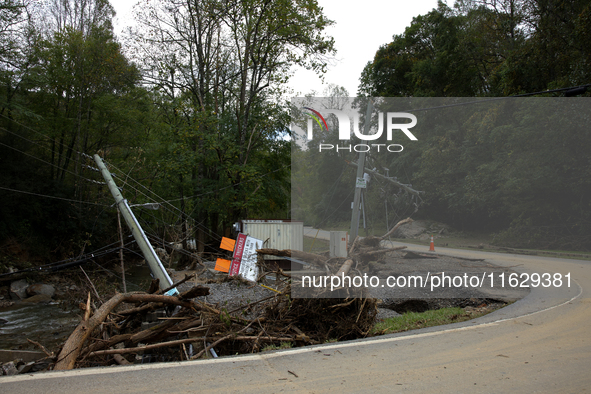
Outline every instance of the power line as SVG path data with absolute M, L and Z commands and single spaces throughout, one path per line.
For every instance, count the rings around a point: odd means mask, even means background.
M 460 103 L 450 104 L 432 107 L 416 109 L 407 109 L 402 112 L 418 112 L 437 109 L 441 109 L 475 104 L 480 104 L 493 101 L 506 100 L 506 99 L 528 97 L 538 95 L 551 93 L 562 92 L 577 91 L 583 88 L 591 87 L 591 84 L 582 85 L 564 88 L 535 92 L 509 96 L 488 98 L 483 98 L 479 100 Z M 399 97 L 402 99 L 411 97 Z M 443 97 L 444 100 L 447 97 Z
M 40 194 L 36 193 L 19 190 L 3 187 L 0 186 L 0 189 L 8 191 L 20 193 L 37 196 L 41 197 L 61 200 L 71 202 L 78 203 L 82 203 L 100 206 L 106 207 L 110 206 L 109 205 L 85 201 L 76 200 L 53 196 Z
M 153 202 L 161 204 L 165 203 L 171 206 L 175 210 L 182 214 L 182 211 L 176 207 L 165 200 L 153 191 L 149 189 L 131 176 L 124 174 L 122 170 L 121 170 L 111 163 L 110 163 L 103 159 L 106 165 L 115 169 L 127 179 L 129 179 L 137 184 L 141 187 L 146 190 L 160 199 L 160 201 L 154 198 L 140 190 L 132 185 L 126 180 L 124 180 L 124 185 L 130 186 L 130 188 L 144 196 Z M 174 212 L 168 208 L 164 208 L 169 212 L 174 214 Z
M 64 171 L 91 183 L 98 183 L 102 184 L 102 182 L 98 182 L 98 181 L 86 178 L 82 176 L 64 168 L 62 168 L 55 164 L 49 162 L 36 156 L 22 151 L 16 148 L 4 143 L 0 142 L 0 145 L 4 146 L 15 151 L 27 156 L 35 159 L 49 165 Z M 8 131 L 7 130 L 1 127 L 0 128 L 0 129 L 4 130 Z
M 244 181 L 222 188 L 212 191 L 177 199 L 165 200 L 153 191 L 147 188 L 139 182 L 132 178 L 133 177 L 125 176 L 162 200 L 161 202 L 148 195 L 132 185 L 128 182 L 125 183 L 131 188 L 154 202 L 165 203 L 172 207 L 174 210 L 178 211 L 180 215 L 191 217 L 196 208 L 194 208 L 189 212 L 184 213 L 178 208 L 171 203 L 185 199 L 191 199 L 210 194 L 233 187 L 260 179 L 271 174 L 282 170 L 292 165 L 290 163 L 279 168 L 258 176 L 250 178 Z M 221 237 L 199 222 L 194 221 L 194 225 L 204 230 L 210 234 L 210 236 L 221 239 Z M 109 163 L 107 164 L 124 175 L 126 175 L 113 164 Z M 164 208 L 171 213 L 175 213 L 169 209 Z M 153 213 L 149 214 L 156 219 Z
M 5 115 L 0 113 L 0 116 L 5 118 L 16 124 L 37 134 L 46 138 L 53 138 L 41 132 L 36 130 L 29 126 L 21 123 L 16 120 Z M 60 145 L 69 150 L 71 149 L 76 154 L 87 157 L 92 159 L 90 156 L 78 151 L 72 147 L 72 148 L 62 142 L 53 139 L 53 141 Z M 14 134 L 8 130 L 2 128 L 3 130 Z M 24 136 L 16 135 L 24 139 Z M 38 145 L 39 144 L 29 140 L 29 141 Z M 45 148 L 50 149 L 49 146 Z

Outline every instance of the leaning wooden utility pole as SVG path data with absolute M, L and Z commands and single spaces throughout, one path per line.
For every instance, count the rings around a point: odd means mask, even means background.
M 124 243 L 123 240 L 123 233 L 121 225 L 120 215 L 120 211 L 118 207 L 117 210 L 117 217 L 118 229 L 120 240 L 120 247 L 119 254 L 122 276 L 122 280 L 123 292 L 127 294 L 127 290 L 125 276 L 125 268 L 123 254 Z
M 121 194 L 111 175 L 98 154 L 94 154 L 94 159 L 101 172 L 104 179 L 115 200 L 117 205 L 127 224 L 131 230 L 133 236 L 141 250 L 155 278 L 159 279 L 160 288 L 164 290 L 172 286 L 173 282 L 166 271 L 134 215 L 126 200 Z M 171 294 L 178 294 L 176 288 L 170 291 Z
M 364 182 L 364 178 L 365 150 L 359 153 L 359 159 L 357 163 L 357 170 L 355 190 L 351 223 L 351 228 L 349 236 L 349 242 L 353 243 L 358 234 L 359 220 L 359 208 L 361 196 L 361 191 L 362 187 L 357 183 Z M 373 103 L 371 99 L 369 99 L 366 114 L 364 129 L 364 133 L 366 136 L 369 132 L 371 121 L 371 116 L 373 109 Z

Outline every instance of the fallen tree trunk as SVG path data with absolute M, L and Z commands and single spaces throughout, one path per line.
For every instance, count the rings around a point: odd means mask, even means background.
M 184 301 L 180 300 L 176 297 L 141 293 L 118 293 L 100 307 L 92 317 L 86 316 L 72 333 L 65 343 L 58 357 L 54 370 L 66 370 L 73 369 L 84 343 L 95 329 L 102 323 L 113 309 L 123 302 L 156 302 L 193 308 L 198 310 L 202 309 L 200 305 L 191 301 Z
M 369 248 L 363 249 L 359 251 L 356 255 L 367 255 L 371 256 L 373 255 L 377 255 L 390 252 L 392 251 L 405 249 L 408 247 L 406 246 L 398 246 L 396 247 L 395 247 L 384 249 L 377 250 Z
M 349 259 L 345 261 L 345 262 L 340 268 L 338 272 L 337 271 L 336 276 L 347 275 L 353 263 L 353 259 Z
M 258 249 L 257 251 L 259 254 L 276 256 L 283 257 L 291 257 L 308 262 L 322 268 L 328 259 L 322 256 L 315 254 L 301 251 L 291 250 L 281 250 L 266 248 L 262 249 Z

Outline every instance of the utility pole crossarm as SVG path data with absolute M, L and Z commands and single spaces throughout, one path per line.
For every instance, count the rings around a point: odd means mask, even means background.
M 379 178 L 387 181 L 408 192 L 420 198 L 420 193 L 422 192 L 413 189 L 407 185 L 401 183 L 391 178 L 385 176 L 375 171 L 366 168 L 365 171 Z M 347 161 L 347 164 L 353 167 L 358 167 L 357 163 Z

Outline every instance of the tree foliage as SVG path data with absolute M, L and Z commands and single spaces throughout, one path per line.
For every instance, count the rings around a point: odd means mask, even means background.
M 588 116 L 583 99 L 561 99 L 563 90 L 545 96 L 553 97 L 550 102 L 542 101 L 521 108 L 516 101 L 504 101 L 475 118 L 464 118 L 471 110 L 451 112 L 454 117 L 446 117 L 445 112 L 435 109 L 423 112 L 430 127 L 406 152 L 389 163 L 390 171 L 403 175 L 419 189 L 425 191 L 426 209 L 421 212 L 428 217 L 445 221 L 463 228 L 501 230 L 497 241 L 516 246 L 591 249 L 586 235 L 589 230 L 590 186 L 586 178 L 577 174 L 588 174 L 591 157 L 582 147 L 590 143 L 588 130 L 581 128 Z M 591 52 L 589 41 L 591 1 L 522 1 L 516 0 L 484 1 L 458 1 L 452 9 L 443 3 L 427 14 L 416 17 L 404 33 L 393 37 L 393 41 L 380 47 L 361 75 L 360 93 L 364 95 L 406 97 L 475 97 L 505 96 L 591 84 L 589 63 Z M 582 90 L 576 94 L 590 95 Z M 580 100 L 570 103 L 560 100 Z
M 325 37 L 323 31 L 331 22 L 325 18 L 315 1 L 281 1 L 259 0 L 226 1 L 162 0 L 138 10 L 139 28 L 134 33 L 133 55 L 144 60 L 144 75 L 156 92 L 162 121 L 166 126 L 161 162 L 165 170 L 161 176 L 183 196 L 183 206 L 211 231 L 224 231 L 236 220 L 250 216 L 270 215 L 284 217 L 289 216 L 289 145 L 287 141 L 289 118 L 283 100 L 284 84 L 289 77 L 290 68 L 297 64 L 322 72 L 326 58 L 333 50 L 333 40 Z
M 589 16 L 591 5 L 588 0 L 570 1 L 536 1 L 505 0 L 492 2 L 482 1 L 459 1 L 453 9 L 442 3 L 428 14 L 417 16 L 403 34 L 394 36 L 393 41 L 379 48 L 372 62 L 368 63 L 361 76 L 360 92 L 364 94 L 393 97 L 398 96 L 500 96 L 539 91 L 589 83 L 591 76 L 588 65 L 591 50 L 589 45 Z
M 43 2 L 23 0 L 0 0 L 0 163 L 6 170 L 0 176 L 4 188 L 0 195 L 0 242 L 45 246 L 38 254 L 62 256 L 81 252 L 91 241 L 112 239 L 114 220 L 104 215 L 105 209 L 91 205 L 112 203 L 88 157 L 97 152 L 123 177 L 117 180 L 130 200 L 149 203 L 148 193 L 170 201 L 166 219 L 175 232 L 181 226 L 183 240 L 197 236 L 200 249 L 208 242 L 207 236 L 222 234 L 234 221 L 251 216 L 289 217 L 289 119 L 284 94 L 292 65 L 299 64 L 321 73 L 333 50 L 333 40 L 323 32 L 331 23 L 314 0 L 279 1 L 263 0 L 218 1 L 164 0 L 145 2 L 138 6 L 136 30 L 121 44 L 113 34 L 114 10 L 108 0 L 54 0 Z M 152 232 L 163 239 L 180 240 L 155 225 Z M 142 185 L 133 184 L 132 179 L 142 181 Z
M 0 198 L 3 221 L 0 231 L 1 240 L 24 245 L 39 255 L 67 256 L 84 248 L 92 239 L 104 239 L 104 227 L 109 221 L 95 217 L 100 211 L 93 204 L 101 203 L 100 190 L 93 181 L 87 157 L 82 156 L 100 151 L 105 157 L 122 158 L 125 150 L 132 149 L 145 130 L 144 124 L 146 96 L 138 86 L 140 75 L 136 67 L 127 60 L 113 34 L 110 23 L 114 11 L 107 1 L 71 2 L 57 1 L 45 3 L 20 3 L 19 16 L 26 15 L 14 27 L 15 47 L 5 55 L 10 60 L 1 64 L 0 133 L 1 164 L 5 170 L 0 173 L 4 189 Z M 63 8 L 68 4 L 75 9 Z

